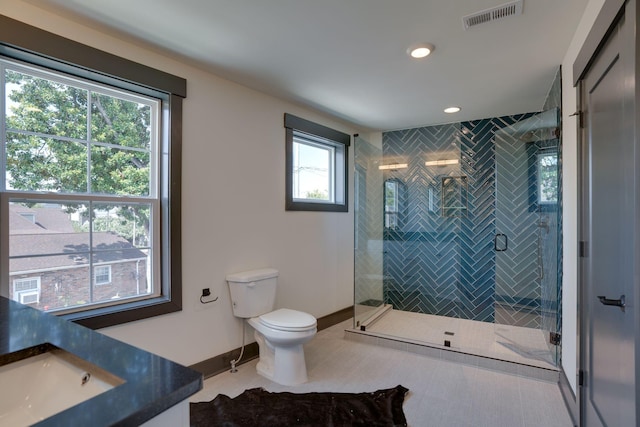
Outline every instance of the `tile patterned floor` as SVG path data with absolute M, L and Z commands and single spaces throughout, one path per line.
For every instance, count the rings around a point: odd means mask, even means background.
M 352 320 L 348 320 L 318 333 L 316 337 L 305 346 L 309 382 L 295 387 L 280 386 L 258 375 L 255 370 L 256 360 L 241 365 L 236 373 L 226 372 L 205 380 L 204 389 L 191 398 L 192 402 L 212 400 L 219 393 L 234 397 L 249 388 L 261 387 L 274 392 L 280 391 L 303 392 L 315 391 L 360 392 L 393 387 L 400 384 L 410 389 L 404 403 L 404 409 L 409 425 L 415 427 L 479 427 L 483 426 L 526 427 L 571 427 L 572 424 L 556 383 L 536 380 L 407 352 L 352 341 L 344 339 L 344 331 L 352 326 Z

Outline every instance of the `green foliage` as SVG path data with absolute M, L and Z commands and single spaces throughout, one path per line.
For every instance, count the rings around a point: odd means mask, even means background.
M 134 245 L 139 246 L 149 246 L 148 233 L 143 229 L 133 225 L 137 222 L 129 218 L 121 217 L 114 218 L 109 216 L 96 218 L 93 221 L 93 231 L 98 232 L 110 232 L 115 233 L 124 238 Z M 80 229 L 83 231 L 88 231 L 89 226 L 86 222 Z
M 9 111 L 6 118 L 7 136 L 6 148 L 8 181 L 11 188 L 18 190 L 141 196 L 147 196 L 150 192 L 151 106 L 143 104 L 7 69 L 5 76 Z M 131 221 L 137 218 L 139 231 L 148 230 L 148 209 L 138 209 L 133 205 L 119 206 L 118 217 L 130 223 L 124 226 L 133 229 Z
M 385 190 L 384 194 L 385 200 L 385 211 L 391 211 L 395 212 L 397 209 L 398 198 L 397 194 L 397 182 L 391 181 L 385 181 Z
M 307 191 L 305 195 L 305 198 L 309 199 L 328 200 L 329 198 L 328 193 L 325 191 L 317 189 L 316 189 L 312 191 Z

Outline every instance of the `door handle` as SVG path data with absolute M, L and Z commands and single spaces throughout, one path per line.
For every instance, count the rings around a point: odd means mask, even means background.
M 624 294 L 620 296 L 620 299 L 609 299 L 604 296 L 599 296 L 597 297 L 603 305 L 620 307 L 621 311 L 625 312 L 625 307 L 626 303 L 625 300 L 625 296 Z

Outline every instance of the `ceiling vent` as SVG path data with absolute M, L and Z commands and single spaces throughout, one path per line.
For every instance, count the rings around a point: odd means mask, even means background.
M 517 0 L 498 6 L 462 17 L 465 30 L 482 24 L 501 19 L 522 14 L 524 0 Z

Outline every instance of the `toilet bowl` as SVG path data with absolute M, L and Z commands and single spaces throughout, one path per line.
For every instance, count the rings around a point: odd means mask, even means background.
M 248 323 L 255 331 L 254 335 L 259 346 L 259 359 L 256 369 L 259 374 L 277 383 L 284 385 L 297 385 L 307 381 L 307 376 L 303 345 L 315 336 L 317 329 L 317 323 L 314 317 L 306 313 L 288 309 L 280 309 L 261 316 L 248 319 Z
M 234 316 L 245 319 L 254 330 L 254 335 L 259 347 L 259 359 L 256 369 L 259 374 L 277 383 L 284 385 L 297 385 L 307 381 L 307 373 L 303 345 L 315 336 L 317 329 L 317 321 L 312 315 L 300 311 L 283 308 L 274 311 L 276 286 L 278 274 L 277 270 L 269 268 L 232 274 L 226 277 L 229 286 Z

